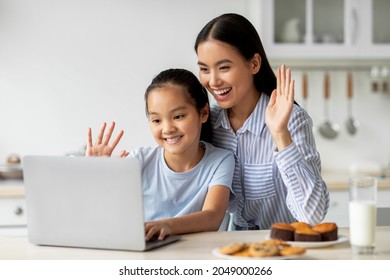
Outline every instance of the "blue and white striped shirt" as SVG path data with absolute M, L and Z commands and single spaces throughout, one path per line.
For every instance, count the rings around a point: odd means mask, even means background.
M 247 229 L 257 227 L 261 229 L 269 229 L 273 223 L 280 222 L 290 223 L 297 220 L 313 224 L 317 224 L 323 220 L 329 207 L 329 193 L 327 187 L 320 174 L 321 168 L 320 156 L 316 148 L 312 127 L 312 121 L 309 115 L 301 107 L 294 105 L 288 125 L 293 141 L 291 145 L 278 152 L 265 122 L 265 111 L 270 98 L 266 95 L 262 94 L 254 110 L 241 128 L 235 132 L 231 127 L 226 110 L 220 108 L 216 105 L 212 107 L 211 119 L 214 130 L 212 143 L 216 146 L 230 150 L 235 156 L 235 168 L 232 187 L 236 197 L 229 205 L 229 211 L 235 214 L 234 223 L 237 229 Z

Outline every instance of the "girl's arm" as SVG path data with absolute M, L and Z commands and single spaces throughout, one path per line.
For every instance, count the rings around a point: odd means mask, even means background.
M 218 229 L 223 219 L 227 209 L 229 200 L 230 192 L 229 188 L 220 185 L 210 187 L 207 194 L 201 211 L 192 213 L 181 217 L 170 218 L 162 220 L 149 222 L 145 223 L 146 240 L 150 239 L 156 234 L 160 240 L 164 239 L 167 235 L 172 235 L 188 233 L 206 231 L 213 231 Z

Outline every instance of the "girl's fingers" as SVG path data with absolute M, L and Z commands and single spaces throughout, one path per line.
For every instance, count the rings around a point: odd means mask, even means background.
M 115 127 L 115 122 L 112 122 L 110 126 L 107 134 L 105 138 L 103 143 L 106 145 L 108 145 L 110 139 L 112 135 L 113 131 Z
M 124 133 L 124 132 L 122 129 L 117 136 L 112 144 L 112 148 L 114 149 L 117 145 L 122 137 Z M 112 135 L 112 130 L 111 133 Z M 110 136 L 111 138 L 111 135 Z M 108 142 L 107 143 L 108 145 Z
M 104 122 L 101 128 L 97 137 L 96 144 L 101 144 L 102 142 L 102 140 L 106 126 L 106 123 Z
M 92 147 L 92 129 L 90 128 L 88 128 L 87 139 L 87 146 L 88 148 Z

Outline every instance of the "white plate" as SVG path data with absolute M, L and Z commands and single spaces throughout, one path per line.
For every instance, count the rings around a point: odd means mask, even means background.
M 305 254 L 296 255 L 282 256 L 263 257 L 252 257 L 236 256 L 224 254 L 219 251 L 219 248 L 216 248 L 212 250 L 212 254 L 218 257 L 225 259 L 230 259 L 234 260 L 243 259 L 253 259 L 272 260 L 276 260 L 291 259 L 295 259 Z
M 309 242 L 289 241 L 285 242 L 293 246 L 295 246 L 307 248 L 321 248 L 330 246 L 345 242 L 346 241 L 348 240 L 346 236 L 344 235 L 338 235 L 338 239 L 334 241 L 327 241 Z M 271 239 L 269 235 L 265 237 L 267 238 L 265 239 Z

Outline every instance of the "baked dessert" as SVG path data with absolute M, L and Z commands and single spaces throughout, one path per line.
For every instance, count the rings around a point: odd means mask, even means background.
M 306 227 L 301 227 L 303 228 L 296 229 L 294 233 L 294 241 L 305 242 L 318 242 L 322 241 L 322 239 L 321 234 L 317 232 L 310 228 Z
M 338 228 L 336 224 L 337 223 L 328 222 L 324 222 L 326 223 L 321 223 L 316 225 L 312 227 L 312 231 L 313 230 L 321 234 L 322 237 L 322 241 L 333 241 L 338 239 Z
M 294 222 L 290 224 L 290 225 L 296 229 L 305 228 L 311 228 L 311 225 L 307 223 L 303 222 Z
M 293 246 L 289 247 L 285 247 L 280 250 L 279 253 L 282 256 L 299 255 L 305 253 L 306 249 L 301 247 L 298 247 Z
M 273 239 L 278 239 L 286 241 L 293 241 L 294 239 L 294 233 L 295 229 L 290 224 L 284 223 L 275 223 L 271 225 L 270 236 Z
M 278 255 L 279 251 L 278 246 L 268 243 L 250 243 L 248 251 L 250 256 L 255 257 L 267 257 L 274 256 Z
M 247 248 L 247 243 L 243 242 L 232 242 L 234 243 L 230 243 L 220 248 L 219 251 L 224 254 L 231 255 L 235 254 Z

